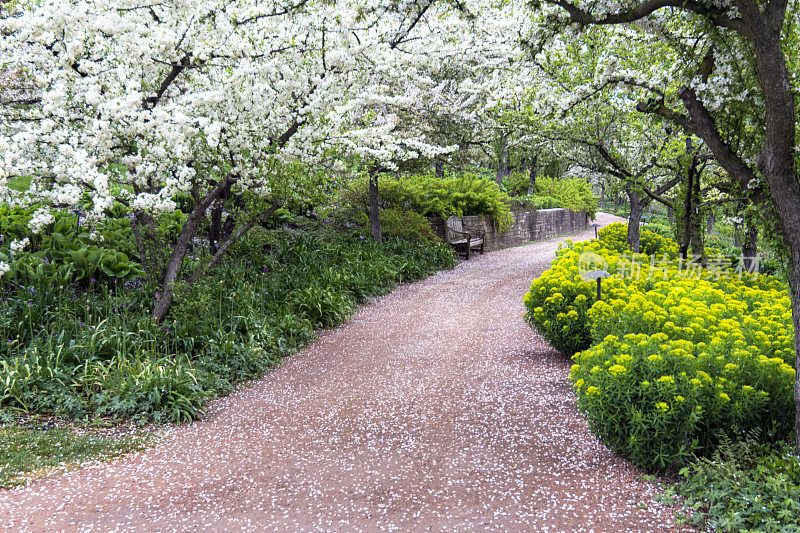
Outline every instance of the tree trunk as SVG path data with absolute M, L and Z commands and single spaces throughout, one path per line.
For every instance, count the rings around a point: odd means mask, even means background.
M 530 168 L 529 181 L 529 185 L 528 189 L 527 194 L 530 195 L 534 194 L 536 185 L 536 181 L 538 169 L 538 154 L 533 157 Z
M 501 148 L 498 160 L 498 164 L 496 180 L 498 187 L 502 184 L 503 180 L 508 174 L 508 151 L 507 134 L 500 137 Z
M 207 272 L 211 270 L 218 265 L 224 255 L 231 246 L 237 242 L 251 229 L 257 224 L 264 224 L 273 213 L 278 209 L 278 205 L 273 204 L 269 209 L 253 219 L 235 232 L 232 231 L 221 244 L 217 251 L 207 263 L 199 267 L 188 280 L 188 285 L 193 285 Z
M 230 190 L 230 185 L 222 191 L 218 199 L 217 199 L 211 212 L 211 217 L 209 233 L 209 252 L 213 255 L 219 248 L 220 243 L 224 240 L 223 231 L 222 217 L 225 203 L 228 197 Z
M 195 235 L 206 210 L 213 202 L 217 200 L 224 190 L 229 187 L 234 180 L 231 176 L 220 181 L 201 201 L 197 203 L 189 214 L 165 267 L 163 273 L 161 292 L 155 297 L 152 318 L 157 322 L 163 321 L 169 311 L 174 295 L 174 284 L 177 280 L 179 271 L 188 250 L 189 244 Z
M 698 259 L 704 265 L 708 264 L 705 257 L 704 240 L 704 235 L 702 225 L 702 221 L 699 210 L 702 199 L 701 194 L 700 178 L 701 176 L 699 172 L 695 172 L 694 176 L 692 192 L 692 203 L 693 207 L 691 215 L 690 240 L 692 252 L 696 260 Z
M 436 160 L 438 161 L 434 161 L 433 165 L 435 173 L 436 178 L 444 178 L 444 162 L 442 161 Z
M 795 242 L 795 248 L 792 253 L 792 260 L 789 275 L 791 294 L 792 315 L 794 330 L 794 345 L 796 357 L 796 368 L 800 368 L 800 335 L 800 246 L 800 242 Z M 795 426 L 796 450 L 800 453 L 800 371 L 795 373 L 794 393 L 795 407 L 795 418 L 794 422 Z
M 713 233 L 714 228 L 715 226 L 716 220 L 714 211 L 713 210 L 709 212 L 707 224 L 706 233 L 709 234 Z
M 378 171 L 371 169 L 369 173 L 369 197 L 370 209 L 369 218 L 372 236 L 376 242 L 382 242 L 382 238 L 379 217 L 380 213 L 379 204 Z
M 756 258 L 758 251 L 758 238 L 759 230 L 752 219 L 752 217 L 748 217 L 746 220 L 746 225 L 744 241 L 742 247 L 742 258 L 744 267 L 749 273 L 757 264 Z
M 696 158 L 692 158 L 692 162 L 687 170 L 686 178 L 684 202 L 684 210 L 682 224 L 682 237 L 679 249 L 680 257 L 687 258 L 692 232 L 693 206 L 694 176 L 694 167 Z
M 734 246 L 737 247 L 743 247 L 743 239 L 740 238 L 741 232 L 743 225 L 743 221 L 733 221 L 734 232 L 733 230 Z
M 640 245 L 640 225 L 641 217 L 644 207 L 643 203 L 633 191 L 629 190 L 627 192 L 630 202 L 630 211 L 627 235 L 627 244 L 635 253 L 639 253 Z

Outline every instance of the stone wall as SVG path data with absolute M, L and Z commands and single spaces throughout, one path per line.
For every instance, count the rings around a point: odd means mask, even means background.
M 465 231 L 485 231 L 485 252 L 521 245 L 533 241 L 547 239 L 551 237 L 577 232 L 588 228 L 589 218 L 585 212 L 576 212 L 566 209 L 546 209 L 535 211 L 513 211 L 514 222 L 506 231 L 500 232 L 491 218 L 483 216 L 463 216 L 463 226 Z M 445 220 L 439 217 L 430 217 L 431 226 L 441 238 L 445 238 Z

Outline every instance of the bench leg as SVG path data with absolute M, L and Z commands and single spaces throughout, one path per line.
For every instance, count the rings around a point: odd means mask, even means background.
M 471 255 L 471 238 L 468 237 L 467 240 L 466 259 L 469 260 Z

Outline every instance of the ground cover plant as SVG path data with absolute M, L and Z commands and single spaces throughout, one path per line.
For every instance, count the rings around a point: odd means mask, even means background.
M 710 458 L 703 458 L 681 470 L 680 475 L 681 480 L 675 492 L 684 499 L 680 521 L 705 530 L 716 531 L 799 531 L 797 519 L 800 514 L 800 457 L 785 445 L 769 446 L 759 442 L 757 438 L 751 437 L 743 440 L 723 442 Z
M 686 268 L 685 260 L 671 258 L 675 244 L 655 234 L 643 233 L 643 243 L 651 238 L 653 255 L 619 253 L 619 243 L 625 232 L 612 227 L 597 240 L 580 243 L 567 242 L 558 252 L 553 267 L 536 280 L 525 297 L 526 317 L 555 347 L 575 357 L 570 377 L 578 397 L 578 405 L 593 429 L 605 443 L 640 466 L 650 469 L 679 468 L 696 454 L 709 456 L 724 439 L 738 439 L 757 429 L 765 442 L 778 442 L 790 435 L 794 415 L 793 392 L 793 336 L 788 291 L 785 283 L 769 276 L 740 275 L 723 265 L 718 269 Z M 581 260 L 600 264 L 614 276 L 603 280 L 603 301 L 596 301 L 595 283 L 581 279 Z
M 150 314 L 153 299 L 159 296 L 138 277 L 126 284 L 119 271 L 109 270 L 84 271 L 67 259 L 77 254 L 64 254 L 60 239 L 92 250 L 112 250 L 132 243 L 131 229 L 125 217 L 107 219 L 94 234 L 76 227 L 77 215 L 58 213 L 41 234 L 22 246 L 19 239 L 5 241 L 0 249 L 7 259 L 8 270 L 2 274 L 3 296 L 0 305 L 0 370 L 0 410 L 6 413 L 44 412 L 75 418 L 98 416 L 170 423 L 190 421 L 198 416 L 207 397 L 230 391 L 234 383 L 260 375 L 264 370 L 311 340 L 315 328 L 336 326 L 346 319 L 359 303 L 388 291 L 398 282 L 420 279 L 455 262 L 451 248 L 440 242 L 423 238 L 410 241 L 391 236 L 379 245 L 358 232 L 336 233 L 316 227 L 313 232 L 256 229 L 231 250 L 230 258 L 195 284 L 178 283 L 175 288 L 175 304 L 164 322 L 155 321 Z M 204 249 L 197 249 L 186 274 L 203 260 Z M 129 261 L 124 268 L 131 273 L 139 272 L 138 264 Z M 0 218 L 15 224 L 25 216 Z M 13 227 L 3 227 L 3 235 L 13 235 Z M 162 221 L 168 230 L 171 213 Z M 114 228 L 115 237 L 102 228 Z

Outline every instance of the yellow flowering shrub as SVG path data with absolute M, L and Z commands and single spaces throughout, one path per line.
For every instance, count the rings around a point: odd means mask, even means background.
M 561 245 L 556 253 L 557 257 L 551 268 L 534 281 L 523 300 L 528 310 L 525 316 L 526 320 L 540 332 L 556 349 L 570 355 L 591 345 L 591 330 L 587 321 L 587 312 L 594 302 L 596 295 L 596 291 L 593 284 L 583 281 L 578 270 L 578 260 L 581 253 L 587 250 L 585 243 L 573 243 L 568 240 L 565 245 Z M 624 282 L 610 278 L 604 282 L 604 290 L 624 289 Z M 615 252 L 597 243 L 590 250 L 606 255 L 611 255 Z
M 792 319 L 787 285 L 769 276 L 738 276 L 730 271 L 700 270 L 689 277 L 680 258 L 669 259 L 670 250 L 661 262 L 644 255 L 625 253 L 601 239 L 578 243 L 568 242 L 560 248 L 553 266 L 534 282 L 525 297 L 528 321 L 558 349 L 575 356 L 570 376 L 581 409 L 593 429 L 607 445 L 646 469 L 676 468 L 693 453 L 710 454 L 724 437 L 737 438 L 758 427 L 765 439 L 776 440 L 789 433 L 794 416 L 793 387 L 795 373 Z M 611 277 L 602 280 L 603 299 L 596 303 L 595 282 L 581 280 L 578 260 L 585 251 L 601 256 Z M 612 227 L 611 236 L 622 232 Z

